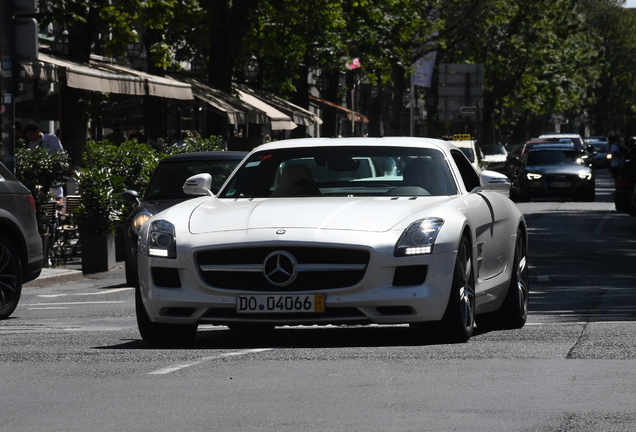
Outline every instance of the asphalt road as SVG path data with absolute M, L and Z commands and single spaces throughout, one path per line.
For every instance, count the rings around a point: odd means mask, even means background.
M 0 322 L 0 431 L 146 431 L 150 430 L 287 431 L 636 431 L 636 282 L 636 218 L 614 212 L 611 202 L 611 181 L 605 172 L 597 180 L 597 203 L 532 202 L 519 205 L 528 220 L 530 239 L 531 300 L 528 324 L 518 331 L 477 332 L 467 344 L 445 344 L 423 338 L 405 326 L 284 328 L 262 335 L 245 335 L 220 327 L 202 326 L 193 345 L 184 349 L 150 348 L 141 341 L 135 325 L 133 290 L 126 286 L 122 268 L 74 283 L 26 290 L 13 318 Z

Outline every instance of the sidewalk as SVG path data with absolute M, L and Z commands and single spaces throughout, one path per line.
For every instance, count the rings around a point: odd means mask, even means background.
M 43 268 L 39 277 L 23 285 L 23 289 L 30 288 L 38 288 L 61 284 L 81 281 L 83 279 L 83 275 L 82 271 L 63 267 L 56 267 L 54 268 Z
M 64 263 L 51 268 L 43 268 L 39 277 L 38 278 L 23 285 L 23 288 L 40 288 L 55 285 L 82 281 L 84 277 L 82 270 L 81 258 L 75 257 Z

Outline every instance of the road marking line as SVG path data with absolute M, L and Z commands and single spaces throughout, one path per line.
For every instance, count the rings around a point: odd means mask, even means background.
M 126 303 L 126 301 L 94 301 L 92 302 L 73 302 L 51 303 L 36 303 L 28 305 L 29 306 L 51 306 L 68 305 L 72 305 L 95 304 L 107 304 Z
M 124 288 L 112 289 L 108 290 L 95 292 L 83 293 L 77 293 L 72 295 L 75 295 L 81 296 L 84 295 L 99 295 L 115 293 L 125 291 L 133 290 L 135 288 L 129 287 Z
M 600 235 L 604 227 L 611 216 L 614 212 L 614 208 L 615 210 L 614 204 L 612 204 L 609 209 L 606 213 L 601 221 L 596 228 L 593 234 L 596 235 Z
M 51 298 L 67 296 L 76 296 L 95 295 L 99 295 L 110 294 L 125 291 L 132 290 L 135 288 L 127 287 L 125 288 L 120 288 L 101 291 L 96 292 L 78 293 L 66 293 L 58 294 L 38 295 L 38 297 L 47 298 Z
M 549 276 L 547 275 L 541 275 L 537 277 L 537 281 L 541 282 L 545 282 L 549 281 Z
M 232 356 L 236 356 L 249 354 L 262 352 L 271 350 L 271 348 L 267 348 L 265 349 L 254 349 L 237 352 L 227 353 L 222 354 L 218 355 L 205 357 L 199 360 L 170 367 L 164 368 L 148 373 L 150 375 L 158 375 L 167 374 L 178 370 L 197 365 L 206 361 Z

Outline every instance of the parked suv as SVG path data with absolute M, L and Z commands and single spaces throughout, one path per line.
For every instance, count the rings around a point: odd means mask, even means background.
M 35 210 L 35 202 L 29 190 L 19 182 L 7 168 L 0 163 L 0 319 L 7 319 L 17 307 L 20 297 L 23 283 L 28 282 L 38 277 L 41 271 L 43 263 L 43 253 L 42 240 L 38 231 Z

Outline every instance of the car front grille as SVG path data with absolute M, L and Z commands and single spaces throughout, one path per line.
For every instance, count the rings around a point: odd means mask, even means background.
M 545 178 L 548 190 L 553 191 L 568 191 L 573 190 L 575 186 L 579 179 L 576 175 L 559 174 L 555 175 L 546 175 Z
M 266 292 L 326 290 L 352 286 L 360 282 L 364 276 L 371 255 L 365 250 L 344 248 L 298 247 L 279 247 L 262 247 L 219 249 L 198 252 L 195 258 L 203 279 L 208 284 L 215 287 L 245 291 L 259 291 Z M 286 261 L 293 260 L 295 265 L 282 268 L 277 272 L 277 258 L 278 254 Z

